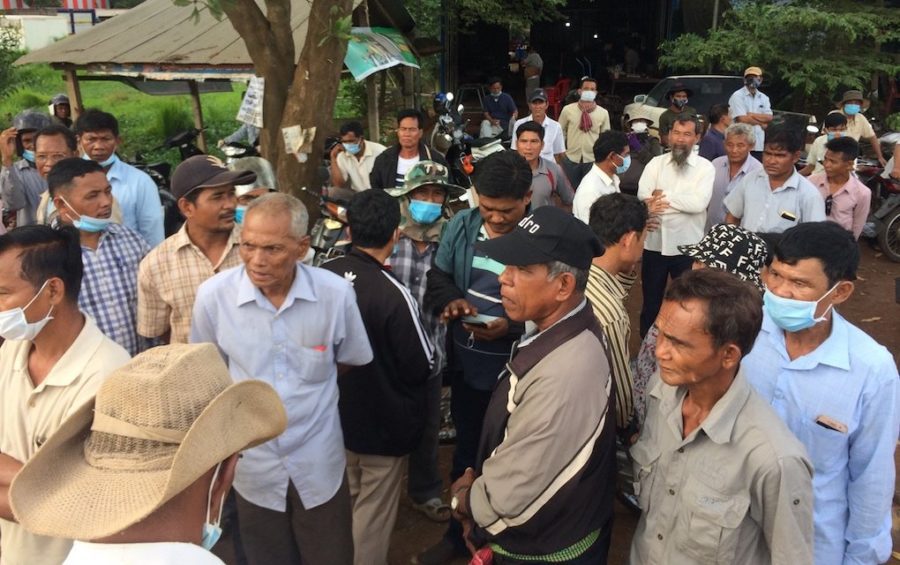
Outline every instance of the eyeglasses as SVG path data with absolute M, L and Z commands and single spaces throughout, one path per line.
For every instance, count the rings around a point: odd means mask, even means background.
M 832 208 L 833 200 L 833 195 L 829 195 L 825 200 L 825 212 L 826 216 L 830 216 Z

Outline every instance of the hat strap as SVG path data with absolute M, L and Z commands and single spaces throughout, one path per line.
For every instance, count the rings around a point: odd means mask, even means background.
M 127 437 L 161 442 L 163 443 L 180 444 L 186 435 L 186 432 L 164 428 L 147 427 L 139 426 L 126 421 L 115 418 L 95 410 L 91 430 L 101 432 Z

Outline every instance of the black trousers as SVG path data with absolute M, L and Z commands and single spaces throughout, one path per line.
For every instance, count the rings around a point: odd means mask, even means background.
M 644 249 L 641 268 L 641 274 L 643 301 L 640 317 L 640 331 L 641 339 L 645 336 L 654 323 L 659 312 L 669 278 L 674 279 L 692 267 L 693 259 L 684 255 L 664 256 L 659 252 L 651 251 Z

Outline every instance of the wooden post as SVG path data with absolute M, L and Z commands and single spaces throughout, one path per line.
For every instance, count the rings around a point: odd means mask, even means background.
M 191 98 L 194 121 L 194 127 L 200 131 L 198 139 L 198 146 L 204 153 L 208 152 L 206 137 L 203 128 L 203 124 L 202 109 L 199 92 L 199 89 L 196 81 L 188 81 Z
M 73 122 L 78 119 L 83 110 L 83 106 L 80 87 L 75 68 L 70 67 L 64 69 L 64 78 L 66 85 L 67 95 L 70 101 L 71 115 Z
M 368 128 L 369 130 L 367 138 L 379 143 L 381 142 L 380 137 L 380 122 L 379 101 L 377 93 L 377 82 L 375 78 L 375 74 L 371 74 L 366 79 L 367 104 L 368 114 Z

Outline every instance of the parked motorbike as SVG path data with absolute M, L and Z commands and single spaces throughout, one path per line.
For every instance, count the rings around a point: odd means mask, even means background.
M 313 228 L 310 235 L 310 243 L 315 252 L 313 266 L 319 266 L 331 259 L 345 255 L 351 246 L 347 226 L 347 210 L 348 202 L 344 199 L 329 197 L 326 190 L 320 195 L 320 216 Z
M 129 164 L 148 174 L 157 186 L 164 213 L 164 232 L 167 237 L 177 232 L 185 221 L 178 208 L 177 200 L 169 189 L 171 166 L 168 162 L 156 162 L 148 163 L 142 154 L 138 152 Z M 166 139 L 160 146 L 156 147 L 154 151 L 178 148 L 182 161 L 192 156 L 204 154 L 195 143 L 201 131 L 195 128 L 190 128 Z
M 859 179 L 872 190 L 871 212 L 863 232 L 864 236 L 875 239 L 884 254 L 893 261 L 900 262 L 900 182 L 884 174 L 884 170 L 877 161 L 860 158 L 857 163 L 856 173 Z
M 471 178 L 478 162 L 493 153 L 504 150 L 503 141 L 499 138 L 483 138 L 475 139 L 466 133 L 467 120 L 463 120 L 461 116 L 464 109 L 461 104 L 456 107 L 452 107 L 453 93 L 439 93 L 435 96 L 434 108 L 438 116 L 437 122 L 432 132 L 431 145 L 443 154 L 448 162 L 451 182 L 467 189 L 467 193 L 458 199 L 468 202 L 469 207 L 477 207 L 477 195 L 474 190 Z

